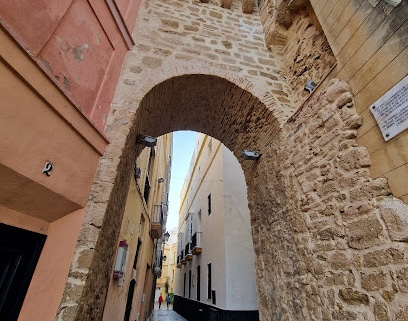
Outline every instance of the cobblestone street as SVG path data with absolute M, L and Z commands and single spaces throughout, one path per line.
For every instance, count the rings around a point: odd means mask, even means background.
M 172 309 L 172 305 L 169 306 L 169 310 L 167 310 L 166 303 L 164 302 L 161 307 L 161 309 L 159 309 L 159 307 L 157 303 L 155 303 L 153 314 L 151 321 L 187 321 L 186 319 L 182 317 Z

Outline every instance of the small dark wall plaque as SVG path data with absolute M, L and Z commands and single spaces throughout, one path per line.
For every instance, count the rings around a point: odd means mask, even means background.
M 387 141 L 394 137 L 408 128 L 408 75 L 372 105 L 369 107 L 376 120 L 382 133 L 384 140 Z

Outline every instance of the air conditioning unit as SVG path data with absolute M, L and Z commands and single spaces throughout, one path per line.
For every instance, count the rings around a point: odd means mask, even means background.
M 135 178 L 140 178 L 142 173 L 141 169 L 140 168 L 135 166 L 134 172 Z

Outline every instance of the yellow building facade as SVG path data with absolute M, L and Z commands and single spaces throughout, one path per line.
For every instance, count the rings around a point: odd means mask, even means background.
M 170 233 L 170 239 L 165 243 L 164 248 L 163 255 L 162 272 L 161 277 L 157 279 L 156 288 L 156 299 L 161 294 L 163 295 L 168 293 L 173 294 L 174 292 L 174 285 L 175 275 L 177 260 L 177 229 L 173 229 Z
M 118 243 L 117 251 L 109 286 L 107 299 L 102 320 L 110 321 L 119 320 L 145 320 L 152 312 L 156 279 L 161 270 L 161 262 L 155 258 L 162 256 L 161 247 L 167 219 L 167 211 L 170 169 L 172 150 L 172 133 L 158 138 L 156 146 L 144 149 L 136 161 L 129 188 Z M 121 271 L 121 262 L 124 267 Z

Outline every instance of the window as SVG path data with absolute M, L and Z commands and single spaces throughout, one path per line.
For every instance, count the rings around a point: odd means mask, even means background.
M 183 297 L 186 297 L 186 277 L 187 277 L 186 273 L 184 273 L 184 277 L 183 292 Z
M 200 278 L 201 280 L 200 271 L 201 273 L 200 269 L 200 266 L 197 266 L 197 301 L 200 301 L 200 280 L 201 282 Z
M 190 243 L 192 238 L 193 232 L 193 215 L 195 214 L 191 213 L 190 216 L 190 220 L 189 225 L 190 229 L 189 234 L 190 235 L 189 239 Z
M 133 269 L 136 269 L 137 268 L 137 264 L 138 258 L 140 251 L 140 247 L 142 243 L 142 241 L 139 237 L 138 240 L 137 248 L 135 256 L 133 265 Z
M 147 205 L 148 202 L 150 191 L 151 186 L 150 185 L 149 177 L 147 174 L 145 181 L 144 195 L 144 199 Z
M 207 299 L 211 300 L 211 286 L 212 288 L 211 283 L 211 263 L 207 264 Z
M 138 234 L 139 238 L 142 234 L 143 232 L 143 227 L 145 219 L 144 218 L 143 213 L 141 213 L 141 220 L 139 224 Z
M 186 297 L 186 273 L 184 273 L 184 277 L 183 288 L 183 297 Z
M 212 214 L 211 213 L 211 194 L 209 194 L 207 198 L 208 204 L 208 215 Z
M 147 205 L 148 201 L 150 193 L 151 186 L 150 182 L 150 178 L 152 166 L 152 162 L 154 157 L 154 146 L 152 149 L 151 147 L 147 170 L 145 181 L 144 196 L 144 198 Z
M 189 281 L 188 279 L 189 284 L 189 288 L 188 297 L 191 298 L 191 290 L 192 280 L 191 269 L 189 272 Z

